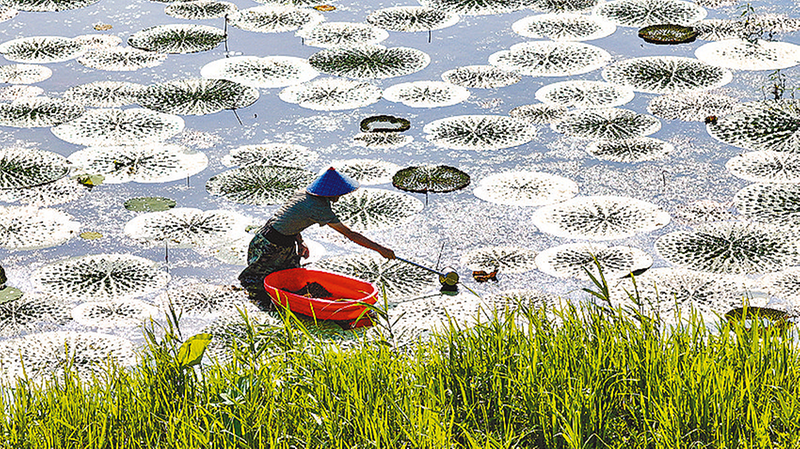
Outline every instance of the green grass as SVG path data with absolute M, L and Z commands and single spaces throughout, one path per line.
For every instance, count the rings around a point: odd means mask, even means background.
M 383 342 L 363 342 L 345 350 L 314 343 L 291 323 L 273 329 L 250 328 L 230 364 L 186 368 L 179 362 L 180 333 L 175 329 L 150 329 L 142 363 L 134 369 L 110 369 L 104 377 L 88 384 L 65 373 L 41 383 L 21 381 L 16 388 L 2 391 L 1 447 L 34 448 L 515 448 L 800 448 L 800 350 L 790 331 L 753 324 L 724 323 L 712 331 L 694 316 L 684 326 L 667 330 L 651 317 L 596 308 L 586 311 L 564 310 L 554 319 L 540 310 L 516 312 L 468 329 L 455 328 L 413 346 L 398 348 Z

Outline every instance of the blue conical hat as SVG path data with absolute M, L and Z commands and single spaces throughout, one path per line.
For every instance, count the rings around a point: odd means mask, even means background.
M 332 167 L 331 167 L 309 185 L 306 189 L 308 193 L 316 196 L 331 197 L 343 195 L 354 191 L 359 188 L 359 182 L 345 175 L 338 172 Z

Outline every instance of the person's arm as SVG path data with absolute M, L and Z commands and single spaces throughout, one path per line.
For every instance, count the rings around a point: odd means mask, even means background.
M 297 234 L 295 239 L 297 244 L 297 247 L 298 255 L 303 258 L 308 258 L 310 253 L 308 247 L 304 244 L 304 240 L 300 234 Z
M 359 245 L 368 248 L 377 252 L 387 259 L 393 259 L 396 257 L 394 251 L 375 242 L 357 232 L 352 230 L 342 223 L 328 223 L 329 226 L 346 237 L 350 240 Z

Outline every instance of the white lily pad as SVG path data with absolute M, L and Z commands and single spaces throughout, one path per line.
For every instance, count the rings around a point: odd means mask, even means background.
M 593 14 L 604 18 L 619 26 L 635 27 L 640 28 L 652 25 L 667 24 L 690 25 L 706 17 L 707 11 L 696 3 L 679 0 L 614 0 L 597 5 L 594 10 Z
M 277 56 L 271 56 L 262 58 L 250 56 L 239 56 L 212 61 L 201 68 L 201 77 L 215 79 L 225 79 L 256 88 L 272 88 L 283 87 L 308 82 L 320 74 L 305 59 L 293 57 Z
M 56 296 L 44 294 L 31 294 L 27 293 L 16 299 L 0 303 L 0 335 L 7 336 L 16 336 L 23 333 L 47 330 L 52 330 L 70 321 L 70 307 L 68 303 Z
M 86 7 L 98 2 L 100 0 L 3 0 L 3 5 L 20 11 L 35 12 L 54 12 L 77 9 Z
M 561 106 L 555 106 L 542 103 L 534 104 L 519 106 L 508 112 L 511 117 L 522 119 L 537 125 L 545 125 L 554 123 L 558 121 L 568 112 L 568 108 Z
M 646 137 L 638 137 L 634 138 L 619 140 L 604 140 L 591 142 L 586 149 L 587 153 L 600 159 L 608 160 L 618 162 L 637 162 L 658 160 L 666 158 L 675 149 L 672 144 L 657 139 Z
M 65 203 L 77 200 L 86 194 L 89 188 L 77 182 L 77 180 L 69 177 L 63 177 L 55 181 L 45 184 L 32 187 L 5 189 L 0 189 L 0 201 L 12 203 L 17 202 L 22 204 L 40 207 L 48 206 Z
M 24 206 L 19 207 L 13 206 L 4 207 L 0 205 L 0 246 L 8 250 L 30 250 L 61 245 L 76 235 L 80 225 L 72 216 L 63 212 L 53 209 Z
M 104 184 L 116 184 L 129 182 L 152 183 L 160 183 L 181 180 L 198 173 L 205 169 L 208 164 L 208 158 L 204 153 L 192 150 L 182 146 L 173 144 L 149 144 L 143 145 L 108 146 L 102 147 L 89 147 L 74 153 L 67 158 L 80 171 L 104 176 Z
M 181 54 L 198 52 L 210 50 L 220 44 L 227 36 L 224 30 L 209 26 L 192 24 L 170 24 L 150 27 L 135 33 L 128 38 L 128 45 L 146 51 L 162 53 L 176 53 Z
M 713 137 L 723 142 L 739 147 L 755 150 L 767 150 L 785 152 L 800 152 L 800 100 L 785 99 L 783 100 L 768 100 L 748 102 L 740 104 L 735 111 L 707 124 L 707 131 Z
M 731 205 L 717 202 L 712 200 L 699 200 L 679 205 L 676 209 L 674 217 L 677 221 L 685 224 L 694 225 L 711 222 L 722 221 L 730 221 L 735 219 L 735 215 L 730 210 Z
M 288 87 L 281 91 L 279 95 L 280 99 L 286 102 L 297 104 L 301 107 L 309 109 L 327 111 L 353 109 L 373 104 L 379 101 L 382 95 L 381 89 L 374 85 L 364 82 L 331 78 L 324 78 L 297 85 Z
M 141 50 L 136 48 L 122 47 L 111 47 L 90 50 L 78 59 L 79 63 L 87 67 L 100 70 L 113 71 L 133 71 L 145 68 L 155 67 L 163 63 L 167 59 L 167 54 Z
M 402 147 L 412 142 L 414 137 L 405 134 L 390 132 L 368 132 L 366 133 L 360 133 L 354 136 L 353 140 L 356 145 L 374 149 L 394 149 Z
M 125 106 L 137 103 L 138 95 L 145 86 L 140 84 L 134 83 L 114 81 L 98 81 L 73 87 L 64 92 L 64 98 L 69 100 L 86 106 L 102 108 L 109 108 Z
M 0 190 L 29 188 L 49 184 L 67 175 L 70 171 L 65 158 L 59 154 L 37 149 L 27 148 L 9 147 L 11 148 L 0 148 Z
M 387 31 L 371 25 L 362 23 L 342 22 L 322 22 L 311 26 L 303 27 L 295 34 L 303 39 L 303 43 L 310 46 L 328 48 L 333 47 L 372 44 L 377 44 L 390 37 Z
M 416 82 L 396 84 L 386 89 L 383 93 L 384 98 L 393 102 L 398 102 L 410 107 L 425 108 L 441 107 L 454 105 L 463 102 L 468 98 L 470 94 L 467 88 L 450 83 L 433 81 L 418 81 Z
M 479 198 L 494 203 L 518 206 L 537 206 L 564 201 L 573 197 L 578 194 L 578 186 L 575 182 L 563 177 L 546 173 L 526 171 L 513 171 L 489 176 L 481 180 L 473 193 Z
M 155 299 L 162 309 L 167 310 L 171 306 L 184 317 L 201 318 L 210 318 L 222 315 L 238 315 L 238 309 L 254 311 L 254 306 L 248 302 L 248 297 L 244 290 L 232 288 L 232 286 L 228 286 L 199 283 L 193 283 L 170 289 Z
M 170 16 L 177 18 L 189 20 L 204 20 L 224 17 L 238 10 L 237 6 L 231 2 L 211 0 L 196 0 L 192 1 L 179 1 L 168 5 L 165 9 L 165 13 Z
M 247 145 L 236 148 L 230 151 L 228 155 L 222 157 L 221 162 L 227 167 L 236 166 L 242 167 L 253 165 L 263 165 L 300 168 L 304 168 L 317 160 L 320 155 L 316 152 L 311 150 L 304 146 L 300 145 L 284 143 L 262 143 L 264 144 Z
M 160 142 L 181 132 L 184 127 L 184 121 L 180 117 L 140 108 L 122 110 L 118 109 L 97 109 L 88 111 L 76 119 L 52 128 L 52 132 L 56 137 L 74 144 L 92 146 L 138 145 Z
M 21 128 L 50 127 L 78 118 L 85 112 L 83 106 L 68 101 L 46 97 L 26 97 L 7 103 L 0 103 L 0 125 Z
M 126 327 L 139 326 L 151 319 L 160 319 L 164 313 L 157 308 L 138 300 L 123 300 L 118 299 L 114 300 L 85 302 L 72 309 L 72 317 L 76 323 L 86 326 L 103 328 L 114 327 Z
M 726 168 L 736 177 L 754 182 L 777 183 L 800 183 L 800 154 L 796 153 L 769 151 L 758 151 L 741 154 L 729 160 L 726 164 Z
M 613 108 L 577 110 L 565 113 L 558 121 L 550 125 L 554 131 L 573 137 L 596 140 L 619 140 L 645 136 L 655 133 L 661 128 L 661 123 L 657 118 L 625 109 Z
M 409 195 L 381 189 L 361 188 L 350 194 L 343 196 L 331 206 L 333 211 L 344 224 L 356 231 L 370 231 L 395 227 L 405 224 L 424 208 L 423 202 Z
M 800 223 L 800 184 L 752 184 L 737 192 L 733 200 L 737 210 L 742 214 L 756 221 L 773 226 L 786 226 L 796 230 Z
M 531 2 L 524 0 L 419 0 L 423 6 L 443 11 L 466 15 L 492 15 L 512 12 L 526 8 Z
M 80 43 L 68 38 L 52 36 L 35 36 L 11 40 L 0 44 L 0 52 L 7 60 L 16 62 L 27 63 L 51 63 L 68 61 L 77 57 L 83 53 L 86 49 Z
M 609 247 L 603 244 L 593 243 L 578 243 L 557 246 L 541 252 L 537 255 L 535 261 L 538 269 L 543 272 L 559 278 L 573 278 L 589 280 L 589 273 L 599 279 L 600 273 L 597 269 L 598 262 L 602 270 L 602 275 L 607 279 L 619 279 L 650 268 L 654 258 L 640 249 L 626 246 L 619 246 Z
M 616 84 L 594 81 L 572 80 L 545 85 L 536 91 L 535 95 L 537 100 L 552 106 L 559 106 L 582 109 L 587 108 L 600 108 L 621 106 L 633 100 L 635 95 L 633 89 Z
M 596 16 L 589 16 L 585 15 L 559 12 L 555 13 L 530 16 L 512 23 L 512 31 L 524 37 L 536 39 L 549 39 L 555 41 L 584 41 L 602 38 L 613 34 L 616 29 L 616 25 L 609 21 Z
M 607 51 L 595 46 L 578 42 L 533 41 L 513 45 L 510 49 L 494 53 L 489 56 L 489 63 L 505 70 L 514 71 L 522 75 L 539 77 L 544 76 L 569 76 L 591 72 L 604 66 L 611 61 L 611 56 Z
M 447 71 L 442 74 L 442 79 L 446 82 L 468 88 L 478 88 L 485 89 L 503 87 L 518 83 L 522 78 L 519 73 L 490 65 L 474 65 L 460 67 Z
M 339 160 L 331 162 L 331 166 L 335 168 L 340 172 L 359 182 L 362 185 L 375 185 L 389 183 L 394 175 L 401 167 L 396 164 L 384 161 L 371 159 L 351 159 L 349 160 Z
M 486 272 L 498 271 L 505 274 L 522 273 L 536 269 L 535 257 L 537 252 L 529 249 L 513 246 L 494 246 L 475 249 L 467 252 L 461 257 L 461 264 L 474 271 L 488 271 Z
M 755 71 L 768 70 L 777 70 L 792 67 L 800 63 L 800 46 L 785 42 L 775 42 L 762 40 L 752 41 L 741 39 L 729 39 L 721 41 L 708 43 L 698 48 L 695 52 L 697 59 L 714 66 L 739 70 L 751 70 Z
M 215 113 L 223 110 L 242 108 L 252 105 L 259 97 L 259 91 L 255 88 L 246 86 L 236 82 L 222 79 L 208 79 L 200 78 L 177 80 L 151 85 L 139 92 L 138 103 L 146 108 L 169 114 L 184 115 L 203 115 Z
M 44 66 L 29 64 L 13 64 L 0 66 L 0 82 L 12 84 L 32 84 L 46 80 L 52 76 L 52 70 Z
M 605 68 L 602 73 L 603 78 L 612 83 L 623 85 L 640 92 L 663 94 L 671 94 L 701 91 L 720 87 L 729 83 L 732 79 L 732 73 L 728 70 L 708 64 L 692 58 L 665 56 L 655 56 L 639 58 L 627 59 L 613 64 Z
M 660 96 L 652 99 L 648 104 L 647 111 L 656 116 L 670 120 L 695 121 L 704 121 L 709 117 L 718 117 L 726 115 L 734 111 L 739 100 L 729 96 L 704 92 L 688 92 Z
M 313 172 L 297 168 L 254 165 L 248 165 L 223 172 L 210 178 L 206 184 L 206 190 L 212 195 L 221 196 L 231 201 L 243 204 L 266 205 L 281 204 L 290 198 L 294 192 L 309 185 L 316 178 Z
M 420 71 L 430 63 L 430 57 L 425 53 L 416 49 L 404 47 L 387 48 L 379 45 L 355 45 L 357 46 L 339 47 L 331 48 L 322 50 L 310 56 L 308 62 L 318 71 L 326 74 L 358 79 L 382 79 L 407 75 Z
M 73 38 L 76 42 L 81 44 L 86 50 L 105 49 L 119 46 L 122 42 L 121 38 L 115 35 L 105 34 L 89 34 L 85 35 L 80 35 Z
M 450 149 L 465 150 L 494 150 L 518 146 L 530 142 L 538 135 L 537 127 L 527 121 L 507 116 L 491 115 L 462 115 L 436 120 L 425 125 L 422 131 L 426 133 L 425 138 L 436 145 Z
M 235 212 L 224 210 L 214 210 L 204 211 L 193 208 L 176 208 L 165 211 L 142 214 L 129 221 L 124 228 L 125 235 L 139 241 L 175 247 L 214 246 L 242 236 L 245 232 L 244 228 L 251 220 Z
M 420 6 L 396 6 L 373 11 L 365 20 L 372 25 L 391 31 L 410 32 L 428 31 L 442 29 L 455 25 L 460 19 L 457 13 L 450 12 L 439 9 Z
M 758 280 L 758 285 L 774 296 L 781 298 L 790 302 L 793 307 L 800 307 L 800 267 L 795 267 L 766 274 Z
M 267 33 L 277 33 L 297 30 L 301 27 L 321 22 L 324 19 L 320 13 L 311 9 L 299 8 L 291 6 L 281 5 L 265 5 L 256 7 L 240 10 L 229 15 L 228 19 L 230 24 L 238 28 L 248 31 Z

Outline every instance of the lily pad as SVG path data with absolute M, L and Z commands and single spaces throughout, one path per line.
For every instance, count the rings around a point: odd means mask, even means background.
M 559 121 L 550 125 L 554 131 L 573 137 L 596 140 L 621 140 L 653 134 L 661 128 L 661 123 L 657 118 L 625 109 L 613 108 L 595 109 L 570 111 L 564 114 Z
M 604 66 L 610 62 L 611 56 L 608 52 L 598 47 L 578 42 L 533 41 L 513 45 L 510 49 L 494 53 L 489 56 L 489 63 L 505 70 L 514 71 L 522 75 L 535 76 L 552 76 L 556 77 L 576 75 L 591 72 Z
M 40 96 L 44 93 L 44 89 L 37 86 L 17 85 L 11 85 L 0 88 L 0 101 L 12 101 L 23 98 L 28 98 Z
M 18 10 L 8 7 L 9 6 L 0 5 L 0 23 L 11 19 L 15 17 L 19 14 Z
M 146 109 L 137 108 L 124 110 L 114 109 L 98 109 L 88 111 L 76 119 L 52 128 L 53 135 L 70 143 L 89 146 L 140 145 L 150 143 L 160 142 L 181 132 L 184 127 L 184 121 L 178 116 L 160 113 Z
M 226 39 L 227 35 L 223 30 L 210 26 L 191 24 L 172 24 L 170 25 L 160 25 L 144 29 L 135 33 L 128 38 L 128 44 L 132 47 L 151 52 L 184 54 L 210 50 Z
M 410 123 L 407 119 L 384 115 L 367 117 L 360 122 L 360 128 L 362 132 L 402 132 L 410 129 Z
M 532 124 L 523 120 L 505 116 L 491 115 L 462 115 L 436 120 L 425 125 L 423 130 L 426 134 L 425 138 L 436 145 L 450 149 L 465 150 L 494 150 L 518 146 L 530 142 L 538 135 L 538 129 Z
M 398 102 L 410 107 L 425 108 L 441 107 L 454 105 L 463 102 L 468 98 L 470 94 L 467 88 L 453 84 L 444 82 L 428 81 L 416 81 L 418 82 L 405 83 L 394 85 L 386 89 L 383 95 L 385 99 L 394 102 Z
M 35 12 L 53 12 L 77 9 L 86 7 L 98 2 L 100 0 L 2 0 L 3 6 L 13 8 L 20 11 Z
M 277 33 L 297 30 L 301 27 L 316 24 L 323 20 L 322 14 L 314 10 L 282 5 L 265 5 L 237 11 L 230 14 L 228 18 L 230 24 L 242 30 L 265 33 Z
M 442 74 L 442 79 L 446 82 L 468 88 L 478 88 L 485 89 L 503 87 L 518 83 L 522 78 L 519 74 L 511 70 L 506 70 L 490 65 L 474 65 L 460 67 L 447 71 Z
M 194 79 L 176 80 L 149 86 L 141 91 L 138 96 L 138 103 L 146 108 L 169 114 L 184 115 L 205 115 L 228 109 L 235 109 L 250 106 L 259 98 L 258 89 L 223 79 L 201 79 Z
M 362 188 L 353 193 L 343 196 L 336 202 L 332 204 L 333 211 L 345 225 L 356 231 L 367 231 L 391 228 L 405 224 L 424 208 L 423 203 L 419 200 L 407 194 L 378 189 Z
M 281 204 L 290 198 L 294 192 L 309 185 L 315 178 L 313 173 L 304 169 L 284 167 L 250 165 L 242 167 L 235 168 L 211 177 L 206 184 L 206 190 L 212 195 L 221 196 L 231 201 L 244 204 L 265 205 Z
M 139 215 L 127 223 L 124 228 L 124 234 L 138 241 L 175 247 L 213 246 L 242 237 L 245 233 L 244 229 L 249 219 L 235 212 L 224 210 L 214 210 L 204 211 L 192 208 L 176 208 L 165 211 L 152 212 Z
M 46 97 L 28 97 L 15 100 L 10 103 L 0 103 L 0 125 L 21 128 L 50 127 L 78 118 L 85 112 L 83 106 L 63 100 Z
M 579 13 L 591 11 L 599 2 L 599 0 L 533 0 L 529 7 L 534 10 L 549 13 Z
M 637 275 L 652 266 L 654 260 L 651 256 L 640 249 L 626 246 L 618 246 L 610 247 L 602 244 L 578 243 L 553 247 L 539 253 L 535 260 L 538 269 L 543 272 L 559 278 L 573 278 L 589 280 L 589 272 L 598 279 L 600 274 L 597 269 L 597 262 L 601 267 L 603 276 L 607 279 L 616 279 L 629 276 L 633 273 Z
M 93 231 L 85 231 L 87 232 L 83 232 L 79 235 L 82 239 L 87 240 L 94 240 L 102 238 L 103 236 L 101 233 Z
M 767 150 L 783 152 L 800 152 L 800 100 L 766 100 L 743 103 L 733 112 L 707 124 L 707 131 L 713 137 L 723 142 L 739 147 L 755 150 Z
M 800 267 L 795 267 L 766 274 L 758 280 L 758 285 L 765 289 L 772 295 L 789 301 L 792 306 L 797 307 L 800 303 L 800 273 Z
M 609 21 L 595 16 L 559 12 L 555 13 L 530 16 L 513 23 L 512 30 L 516 33 L 524 37 L 536 39 L 549 39 L 555 41 L 584 41 L 602 38 L 613 34 L 616 29 L 615 25 Z
M 431 31 L 446 28 L 456 24 L 460 20 L 459 16 L 455 13 L 439 9 L 420 6 L 396 6 L 373 11 L 365 20 L 372 25 L 391 31 L 408 32 Z
M 688 92 L 660 96 L 652 99 L 648 104 L 647 111 L 656 116 L 670 120 L 695 121 L 704 121 L 711 116 L 718 117 L 726 115 L 734 111 L 739 100 L 729 96 L 704 92 Z
M 170 16 L 177 18 L 189 20 L 201 20 L 219 18 L 224 17 L 234 12 L 238 9 L 235 4 L 226 1 L 206 0 L 196 0 L 192 1 L 179 1 L 168 5 L 165 9 L 165 13 Z
M 400 170 L 395 173 L 392 179 L 392 183 L 396 188 L 407 191 L 423 193 L 441 193 L 455 191 L 465 188 L 470 182 L 470 176 L 466 173 L 454 167 L 442 165 L 425 165 L 408 167 Z
M 305 59 L 293 57 L 277 56 L 272 56 L 261 58 L 250 56 L 238 56 L 217 60 L 206 64 L 201 70 L 201 77 L 212 79 L 224 79 L 236 82 L 246 86 L 257 88 L 272 88 L 283 87 L 308 82 L 320 74 Z
M 72 39 L 81 44 L 86 50 L 95 49 L 104 49 L 116 47 L 122 43 L 122 39 L 116 35 L 104 34 L 89 34 L 85 35 L 79 35 Z
M 201 283 L 194 283 L 171 289 L 159 296 L 155 301 L 165 310 L 171 306 L 177 311 L 187 317 L 200 318 L 209 318 L 221 315 L 229 315 L 238 314 L 238 309 L 245 310 L 254 308 L 248 301 L 246 293 L 242 290 L 226 286 Z
M 5 189 L 0 189 L 0 201 L 9 202 L 9 203 L 18 202 L 22 204 L 40 207 L 66 203 L 77 200 L 87 193 L 88 188 L 80 184 L 74 179 L 70 177 L 63 177 L 55 181 L 45 184 L 33 187 Z
M 489 176 L 481 180 L 473 193 L 479 198 L 489 202 L 517 206 L 537 206 L 564 201 L 573 197 L 578 194 L 578 184 L 564 177 L 545 173 L 526 171 L 513 171 Z
M 127 210 L 138 212 L 152 212 L 165 211 L 174 208 L 176 205 L 176 201 L 168 198 L 160 197 L 140 197 L 138 198 L 132 198 L 125 201 L 124 206 Z
M 777 70 L 792 67 L 800 63 L 800 46 L 785 42 L 775 42 L 762 40 L 752 41 L 740 39 L 730 39 L 722 41 L 708 43 L 698 48 L 695 52 L 697 59 L 711 65 L 730 69 L 759 71 L 764 70 Z
M 358 79 L 382 79 L 407 75 L 420 71 L 430 63 L 430 57 L 425 53 L 416 49 L 404 47 L 387 48 L 379 45 L 356 45 L 358 46 L 338 47 L 325 49 L 310 56 L 308 62 L 318 71 L 326 74 Z
M 508 114 L 512 117 L 524 120 L 537 125 L 545 125 L 554 123 L 558 121 L 568 112 L 568 108 L 561 106 L 555 106 L 541 103 L 539 104 L 534 104 L 519 106 L 511 110 Z
M 72 39 L 52 36 L 35 36 L 11 40 L 0 44 L 0 52 L 7 60 L 16 62 L 27 63 L 46 63 L 63 62 L 77 57 L 83 53 L 85 49 L 82 45 Z
M 705 9 L 692 2 L 677 0 L 613 0 L 598 5 L 592 13 L 604 18 L 619 26 L 624 26 L 641 28 L 652 25 L 667 24 L 689 25 L 705 18 L 707 13 Z
M 353 109 L 373 104 L 379 101 L 382 95 L 381 88 L 365 82 L 328 78 L 324 78 L 293 86 L 288 87 L 281 91 L 279 95 L 280 99 L 286 102 L 295 104 L 308 109 L 325 111 Z
M 141 301 L 126 299 L 117 299 L 113 300 L 85 302 L 72 309 L 72 317 L 76 323 L 86 326 L 103 328 L 140 326 L 150 319 L 160 318 L 163 314 L 159 309 Z
M 545 85 L 537 91 L 535 95 L 538 100 L 549 105 L 583 109 L 588 108 L 599 108 L 620 106 L 634 100 L 634 90 L 626 87 L 609 83 L 595 81 L 573 80 Z
M 529 6 L 530 1 L 524 0 L 419 0 L 423 6 L 443 11 L 466 15 L 491 15 L 511 12 L 523 9 Z
M 130 182 L 151 183 L 157 183 L 181 180 L 198 173 L 205 169 L 208 164 L 208 158 L 204 153 L 192 150 L 179 145 L 169 144 L 150 144 L 146 145 L 130 145 L 118 146 L 90 147 L 74 153 L 67 158 L 80 171 L 104 176 L 104 183 L 113 184 Z
M 88 106 L 102 108 L 109 108 L 125 106 L 136 103 L 140 92 L 146 87 L 140 84 L 134 83 L 114 81 L 98 81 L 73 87 L 64 92 L 64 98 L 83 105 Z
M 247 145 L 236 148 L 230 151 L 228 155 L 224 156 L 220 161 L 227 166 L 238 166 L 263 165 L 302 168 L 306 167 L 318 159 L 319 153 L 310 150 L 306 147 L 299 145 L 283 143 L 262 143 L 264 144 Z
M 0 66 L 0 82 L 12 84 L 32 84 L 46 80 L 52 76 L 52 70 L 44 66 L 29 64 L 13 64 Z
M 412 142 L 414 137 L 397 133 L 375 132 L 369 132 L 367 133 L 358 133 L 353 139 L 355 144 L 361 146 L 374 149 L 394 149 L 402 147 Z
M 49 184 L 68 175 L 69 169 L 65 158 L 59 154 L 35 149 L 10 147 L 12 148 L 0 148 L 0 190 L 11 189 L 20 189 Z
M 0 205 L 0 247 L 10 250 L 29 250 L 57 246 L 66 242 L 76 234 L 80 226 L 78 222 L 74 221 L 72 216 L 60 211 L 53 209 L 24 206 L 19 207 L 13 206 L 4 207 Z
M 21 298 L 25 293 L 14 287 L 4 287 L 0 289 L 0 311 L 4 304 L 9 302 L 13 302 Z
M 163 53 L 144 51 L 139 49 L 126 47 L 113 47 L 89 50 L 77 60 L 79 63 L 87 67 L 100 70 L 113 71 L 131 71 L 158 66 L 166 60 L 167 55 Z
M 694 42 L 699 33 L 692 27 L 668 24 L 658 24 L 649 26 L 639 29 L 638 36 L 648 43 L 659 44 L 677 44 Z
M 700 200 L 684 204 L 679 205 L 676 209 L 674 217 L 678 222 L 691 225 L 721 221 L 730 221 L 735 219 L 735 215 L 730 211 L 731 205 L 710 200 Z
M 800 223 L 800 184 L 752 184 L 737 192 L 734 198 L 734 204 L 740 213 L 756 221 L 773 226 L 786 226 L 796 230 Z
M 371 185 L 384 184 L 392 181 L 392 176 L 401 168 L 397 164 L 373 159 L 352 159 L 348 160 L 334 161 L 330 164 L 340 172 L 357 181 L 362 185 Z
M 628 139 L 595 141 L 589 144 L 586 149 L 586 152 L 600 159 L 618 162 L 638 162 L 665 159 L 674 149 L 673 145 L 664 141 L 647 137 L 637 137 Z
M 521 273 L 533 270 L 536 268 L 535 260 L 536 252 L 532 250 L 513 246 L 494 246 L 470 250 L 461 257 L 461 264 L 474 271 L 498 271 L 506 274 Z
M 649 57 L 628 59 L 613 64 L 605 68 L 602 73 L 603 78 L 612 83 L 623 85 L 640 92 L 663 94 L 670 94 L 701 91 L 720 87 L 729 83 L 732 79 L 732 73 L 728 70 L 705 63 L 692 58 L 665 56 L 655 56 Z
M 726 168 L 736 177 L 754 182 L 777 183 L 800 183 L 800 154 L 795 153 L 768 151 L 759 151 L 741 154 L 729 160 L 726 164 Z
M 361 23 L 341 22 L 322 22 L 315 25 L 301 28 L 296 34 L 303 39 L 303 43 L 310 46 L 328 48 L 333 47 L 372 44 L 377 44 L 390 37 L 387 31 L 371 25 Z

